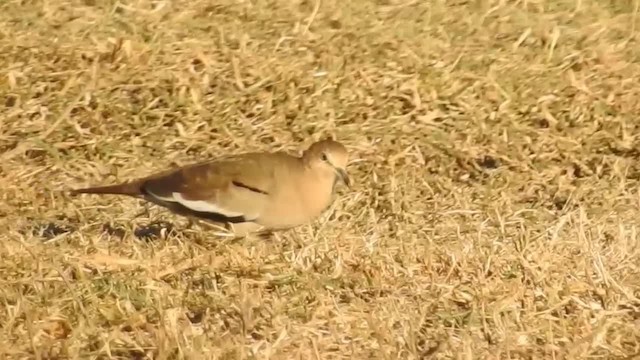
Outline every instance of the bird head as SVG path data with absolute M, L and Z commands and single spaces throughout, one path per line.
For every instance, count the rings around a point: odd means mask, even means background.
M 315 170 L 331 176 L 337 176 L 346 186 L 351 187 L 351 181 L 346 170 L 347 163 L 349 158 L 347 150 L 341 143 L 330 139 L 326 139 L 312 144 L 303 154 L 303 160 L 307 166 Z

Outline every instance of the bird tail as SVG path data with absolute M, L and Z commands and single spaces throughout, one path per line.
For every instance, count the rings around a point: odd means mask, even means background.
M 120 195 L 137 196 L 142 195 L 141 183 L 137 182 L 133 182 L 129 183 L 125 183 L 113 185 L 105 186 L 101 186 L 70 190 L 72 195 L 83 194 L 103 194 Z

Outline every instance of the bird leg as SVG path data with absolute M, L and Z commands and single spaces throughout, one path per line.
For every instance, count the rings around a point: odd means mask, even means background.
M 138 218 L 142 216 L 142 215 L 146 215 L 147 219 L 148 218 L 150 217 L 150 213 L 149 204 L 147 203 L 143 203 L 143 210 L 135 215 L 134 214 L 134 218 Z
M 261 230 L 263 231 L 258 231 L 256 234 L 257 237 L 263 240 L 268 241 L 273 239 L 276 238 L 275 232 L 268 230 Z

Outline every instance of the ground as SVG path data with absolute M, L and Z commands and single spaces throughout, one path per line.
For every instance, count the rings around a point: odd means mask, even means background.
M 0 238 L 0 356 L 4 358 L 303 359 L 632 359 L 640 353 L 639 141 L 640 87 L 639 1 L 576 1 L 222 0 L 130 1 L 100 0 L 8 0 L 0 3 Z M 155 207 L 127 197 L 69 196 L 69 188 L 127 180 L 169 167 L 230 153 L 258 150 L 286 150 L 296 154 L 318 138 L 334 137 L 348 146 L 353 189 L 341 188 L 331 208 L 315 222 L 268 237 L 226 238 Z

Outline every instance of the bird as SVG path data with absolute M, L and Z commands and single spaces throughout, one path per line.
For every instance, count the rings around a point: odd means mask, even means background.
M 113 185 L 71 189 L 71 195 L 88 194 L 99 194 L 122 195 L 141 199 L 164 208 L 176 214 L 189 218 L 190 225 L 193 220 L 215 224 L 238 235 L 245 235 L 252 232 L 275 231 L 296 227 L 314 220 L 322 214 L 333 201 L 333 196 L 339 181 L 351 189 L 351 180 L 346 170 L 349 155 L 345 146 L 332 138 L 313 142 L 299 157 L 282 151 L 272 152 L 250 152 L 224 156 L 158 172 L 141 178 Z

